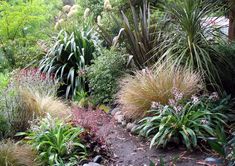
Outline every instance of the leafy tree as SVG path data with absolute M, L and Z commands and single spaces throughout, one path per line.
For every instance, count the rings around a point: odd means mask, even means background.
M 25 54 L 24 47 L 26 51 L 33 50 L 35 53 L 35 47 L 38 39 L 42 39 L 46 37 L 45 33 L 40 29 L 46 29 L 48 19 L 51 18 L 51 15 L 46 13 L 51 9 L 53 3 L 58 2 L 58 0 L 54 0 L 49 3 L 44 0 L 27 0 L 29 1 L 21 0 L 16 1 L 12 0 L 6 1 L 0 1 L 0 50 L 5 58 L 8 62 L 11 67 L 14 67 L 16 64 L 16 55 L 22 52 L 21 56 Z M 26 59 L 20 59 L 24 61 Z

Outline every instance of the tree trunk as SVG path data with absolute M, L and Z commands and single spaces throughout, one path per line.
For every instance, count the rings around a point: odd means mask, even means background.
M 229 36 L 229 40 L 231 41 L 234 41 L 235 39 L 235 4 L 233 1 L 232 3 L 233 0 L 230 1 L 232 2 L 229 15 L 229 34 L 228 32 Z

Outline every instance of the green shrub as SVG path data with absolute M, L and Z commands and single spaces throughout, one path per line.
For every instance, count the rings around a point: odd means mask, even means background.
M 5 116 L 0 112 L 0 127 L 1 125 L 0 132 L 0 140 L 5 137 L 8 133 L 10 129 L 10 127 L 7 121 Z
M 78 106 L 84 108 L 88 108 L 86 107 L 92 106 L 92 103 L 90 98 L 88 94 L 89 93 L 83 90 L 78 90 L 76 93 L 76 94 L 73 99 Z
M 94 43 L 91 39 L 91 28 L 86 31 L 81 31 L 77 30 L 77 31 L 70 33 L 66 33 L 68 32 L 62 30 L 58 35 L 54 44 L 51 48 L 47 54 L 40 63 L 40 69 L 44 72 L 51 74 L 55 74 L 55 77 L 66 86 L 65 95 L 66 93 L 66 98 L 73 97 L 78 89 L 82 89 L 85 90 L 86 83 L 85 82 L 85 72 L 87 65 L 90 65 L 93 58 L 93 54 L 95 50 Z
M 122 53 L 122 52 L 113 51 L 111 50 L 107 50 L 103 49 L 101 55 L 102 53 L 102 55 L 95 59 L 93 64 L 89 67 L 88 74 L 89 88 L 90 86 L 91 92 L 91 93 L 96 103 L 111 103 L 113 102 L 115 98 L 115 94 L 117 93 L 118 89 L 118 81 L 120 78 L 124 73 L 126 69 L 126 63 L 125 58 Z
M 4 89 L 8 86 L 10 79 L 9 75 L 7 74 L 0 73 L 0 95 Z
M 0 103 L 0 127 L 1 125 L 0 130 L 0 141 L 2 137 L 3 139 L 3 136 L 7 135 L 7 134 L 9 130 L 9 124 L 7 122 L 6 118 L 2 112 L 1 109 L 2 111 L 2 107 L 4 107 L 3 101 L 3 97 L 4 91 L 8 85 L 10 80 L 10 77 L 6 74 L 0 73 L 0 96 L 1 94 Z
M 37 124 L 32 124 L 29 132 L 25 133 L 17 133 L 18 136 L 26 135 L 27 138 L 26 141 L 33 146 L 34 149 L 39 153 L 39 157 L 43 164 L 52 166 L 57 165 L 64 165 L 68 164 L 72 166 L 78 165 L 81 160 L 85 159 L 87 155 L 86 151 L 86 147 L 82 144 L 79 137 L 83 130 L 82 128 L 78 127 L 73 127 L 72 125 L 63 123 L 58 120 L 54 120 L 49 115 L 47 118 L 40 120 Z
M 235 64 L 235 43 L 229 43 L 225 42 L 227 43 L 220 43 L 219 45 L 215 45 L 215 47 L 214 47 L 222 56 L 226 57 L 231 64 L 232 65 L 228 65 L 218 64 L 217 67 L 219 70 L 219 76 L 220 74 L 222 84 L 224 89 L 228 94 L 232 94 L 232 96 L 235 96 L 235 66 L 232 64 Z
M 149 116 L 143 119 L 139 122 L 140 126 L 137 128 L 140 130 L 140 134 L 148 137 L 151 135 L 153 135 L 150 146 L 151 147 L 155 145 L 165 147 L 169 142 L 184 143 L 188 149 L 192 149 L 192 148 L 197 146 L 199 138 L 204 139 L 211 136 L 215 136 L 217 127 L 220 126 L 222 129 L 225 124 L 227 117 L 220 112 L 227 106 L 223 105 L 220 105 L 218 101 L 218 94 L 214 93 L 210 96 L 204 96 L 198 97 L 194 96 L 189 100 L 186 101 L 182 100 L 183 94 L 174 89 L 174 99 L 170 99 L 168 104 L 162 106 L 160 103 L 154 102 L 152 106 L 152 110 L 149 112 Z

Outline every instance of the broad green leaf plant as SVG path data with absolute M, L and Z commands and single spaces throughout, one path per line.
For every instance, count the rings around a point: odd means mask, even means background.
M 141 135 L 148 137 L 152 135 L 150 147 L 156 146 L 165 147 L 171 142 L 179 143 L 183 143 L 187 148 L 191 150 L 198 145 L 198 140 L 211 136 L 215 136 L 217 126 L 222 126 L 226 125 L 227 117 L 220 112 L 225 108 L 223 105 L 216 105 L 215 103 L 218 99 L 216 94 L 212 94 L 211 96 L 204 96 L 198 97 L 194 96 L 189 100 L 186 101 L 182 100 L 182 93 L 176 92 L 174 99 L 170 99 L 169 104 L 163 105 L 154 101 L 152 108 L 149 112 L 149 116 L 146 117 L 141 120 L 137 129 Z
M 55 77 L 66 86 L 65 94 L 67 99 L 68 98 L 75 96 L 77 90 L 85 90 L 86 81 L 85 77 L 87 65 L 90 65 L 93 58 L 93 54 L 95 50 L 95 46 L 93 40 L 91 40 L 91 29 L 87 30 L 89 31 L 84 32 L 79 30 L 75 30 L 75 31 L 71 33 L 61 30 L 56 39 L 54 44 L 49 51 L 45 57 L 41 60 L 40 65 L 40 69 L 44 72 L 51 74 L 55 74 Z
M 24 133 L 18 133 L 17 136 L 26 136 L 27 142 L 33 146 L 35 150 L 39 153 L 39 158 L 41 162 L 45 165 L 55 166 L 56 165 L 65 165 L 67 164 L 71 166 L 76 165 L 82 160 L 86 158 L 87 154 L 86 147 L 82 143 L 79 137 L 82 132 L 83 132 L 83 128 L 78 127 L 74 127 L 69 124 L 65 124 L 58 120 L 52 119 L 48 114 L 48 117 L 35 124 L 33 124 L 28 132 Z

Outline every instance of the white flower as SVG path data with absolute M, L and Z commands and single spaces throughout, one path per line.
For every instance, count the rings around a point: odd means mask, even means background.
M 74 10 L 70 10 L 68 14 L 67 13 L 68 18 L 69 18 L 76 15 L 78 12 L 78 10 L 76 9 L 72 9 Z
M 168 102 L 170 106 L 174 107 L 175 105 L 176 107 L 176 101 L 173 99 L 169 99 L 169 102 Z
M 178 107 L 174 107 L 174 108 L 176 112 L 176 113 L 181 112 L 181 110 L 184 108 L 181 106 L 176 106 Z
M 219 96 L 217 92 L 213 92 L 209 97 L 209 99 L 215 101 L 219 100 Z
M 200 99 L 196 96 L 194 95 L 191 97 L 192 101 L 193 104 L 198 104 L 199 100 Z
M 68 155 L 69 154 L 71 154 L 74 148 L 74 143 L 71 141 L 70 141 L 66 143 L 66 147 Z
M 151 107 L 153 109 L 159 109 L 161 105 L 160 102 L 152 102 Z
M 101 22 L 102 18 L 99 14 L 97 17 L 97 23 L 100 27 L 102 24 L 102 20 Z
M 182 99 L 183 97 L 183 93 L 180 92 L 177 88 L 173 88 L 172 90 L 172 94 L 173 94 L 176 101 L 178 101 Z
M 104 9 L 107 10 L 111 10 L 112 8 L 111 4 L 109 0 L 105 0 L 104 3 Z
M 201 124 L 205 125 L 209 124 L 209 121 L 205 119 L 202 119 L 201 122 Z

